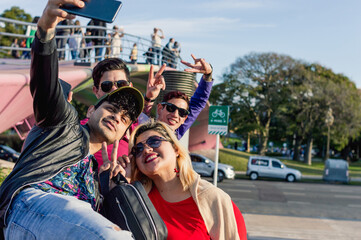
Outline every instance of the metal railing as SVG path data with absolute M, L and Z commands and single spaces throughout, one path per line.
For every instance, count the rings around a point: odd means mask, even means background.
M 156 64 L 160 65 L 164 63 L 171 67 L 178 69 L 184 69 L 180 62 L 181 58 L 179 53 L 169 50 L 162 45 L 159 55 L 159 62 L 157 56 L 154 51 L 151 40 L 141 37 L 126 33 L 118 32 L 121 36 L 121 51 L 114 55 L 114 50 L 117 50 L 111 44 L 115 30 L 113 29 L 97 26 L 90 26 L 68 25 L 66 26 L 57 26 L 56 30 L 63 29 L 68 29 L 68 31 L 73 33 L 68 35 L 56 35 L 55 39 L 56 39 L 58 47 L 57 50 L 59 53 L 59 61 L 65 61 L 73 60 L 76 62 L 95 62 L 108 57 L 119 57 L 128 63 L 147 64 Z M 21 40 L 25 40 L 35 37 L 23 34 L 17 34 L 8 32 L 0 31 L 0 38 L 8 38 L 12 42 L 16 39 L 20 40 L 17 44 L 20 46 L 6 46 L 0 45 L 0 52 L 7 57 L 20 58 L 29 58 L 31 49 L 26 47 L 20 47 Z M 24 30 L 27 28 L 36 28 L 36 24 L 0 17 L 0 27 L 5 28 L 6 24 L 10 24 L 23 26 Z M 105 31 L 106 35 L 104 36 L 95 36 L 87 35 L 87 31 L 91 29 L 99 29 Z M 136 43 L 138 52 L 136 62 L 131 62 L 130 56 L 134 45 Z M 72 48 L 69 43 L 72 38 L 81 43 Z M 81 29 L 82 33 L 79 35 L 73 34 L 74 29 Z M 60 42 L 63 42 L 62 47 Z

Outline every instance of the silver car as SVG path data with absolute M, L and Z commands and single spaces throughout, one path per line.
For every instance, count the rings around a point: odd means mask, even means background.
M 191 153 L 190 155 L 191 157 L 193 169 L 199 174 L 204 177 L 213 177 L 214 175 L 214 168 L 215 163 L 211 160 L 204 156 L 199 154 Z M 234 167 L 226 164 L 219 163 L 218 166 L 218 177 L 217 181 L 221 182 L 224 178 L 229 179 L 234 179 L 235 176 Z
M 251 180 L 255 180 L 259 177 L 263 177 L 274 178 L 284 179 L 289 182 L 293 182 L 297 180 L 297 181 L 301 179 L 301 172 L 295 169 L 289 168 L 282 163 L 282 162 L 277 159 L 267 157 L 263 156 L 250 156 L 247 167 L 246 175 L 250 177 Z

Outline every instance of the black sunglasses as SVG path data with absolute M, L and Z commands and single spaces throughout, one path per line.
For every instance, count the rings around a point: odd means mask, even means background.
M 138 143 L 134 146 L 133 147 L 131 152 L 133 156 L 138 157 L 141 155 L 144 150 L 145 146 L 145 144 L 149 146 L 151 148 L 156 148 L 160 147 L 162 141 L 169 141 L 159 136 L 150 136 L 145 142 L 140 142 Z
M 172 113 L 176 111 L 177 110 L 178 110 L 179 116 L 182 117 L 186 117 L 189 113 L 189 111 L 183 108 L 180 108 L 173 104 L 168 102 L 162 102 L 161 105 L 166 106 L 166 109 L 167 111 Z
M 125 80 L 120 80 L 116 81 L 113 82 L 111 81 L 106 81 L 102 82 L 100 86 L 101 86 L 102 91 L 106 93 L 110 91 L 112 89 L 113 85 L 116 85 L 118 89 L 119 88 L 125 86 L 129 86 L 129 82 Z

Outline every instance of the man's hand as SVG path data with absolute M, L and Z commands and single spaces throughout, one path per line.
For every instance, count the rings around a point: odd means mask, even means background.
M 164 90 L 165 90 L 166 86 L 164 78 L 162 75 L 166 67 L 166 64 L 163 64 L 162 66 L 156 74 L 154 76 L 154 69 L 153 65 L 151 65 L 148 78 L 146 95 L 145 96 L 150 99 L 153 100 L 157 98 L 159 94 L 161 89 Z
M 192 64 L 182 60 L 181 63 L 185 64 L 187 66 L 191 68 L 189 69 L 185 69 L 186 72 L 201 73 L 205 74 L 203 75 L 208 75 L 212 73 L 212 68 L 210 64 L 208 63 L 202 58 L 197 59 L 192 53 L 191 55 L 194 61 L 194 64 Z
M 70 14 L 59 8 L 63 5 L 66 4 L 71 4 L 80 8 L 84 7 L 84 2 L 80 0 L 48 0 L 48 2 L 43 12 L 43 13 L 38 22 L 38 26 L 44 31 L 47 32 L 53 30 L 55 30 L 55 28 L 60 21 L 67 19 L 74 19 L 75 15 Z
M 99 175 L 104 171 L 110 169 L 110 179 L 111 179 L 115 176 L 120 173 L 121 174 L 125 174 L 125 171 L 118 162 L 117 159 L 118 148 L 119 144 L 119 140 L 115 140 L 117 141 L 114 141 L 113 148 L 111 153 L 111 157 L 110 161 L 108 158 L 107 145 L 104 141 L 102 144 L 102 152 L 103 164 L 100 168 L 99 171 Z M 109 181 L 110 183 L 109 189 L 112 189 L 115 185 L 114 181 Z

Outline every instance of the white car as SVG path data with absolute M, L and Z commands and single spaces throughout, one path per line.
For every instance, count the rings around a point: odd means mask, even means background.
M 247 167 L 246 175 L 250 177 L 251 180 L 255 180 L 259 177 L 263 177 L 274 178 L 284 179 L 289 182 L 299 181 L 301 178 L 301 172 L 295 169 L 289 168 L 277 159 L 267 157 L 263 156 L 250 156 Z
M 215 166 L 214 168 L 215 163 L 211 160 L 202 155 L 193 153 L 190 153 L 190 155 L 192 162 L 193 169 L 199 174 L 204 177 L 213 177 L 214 171 Z M 218 166 L 218 180 L 219 182 L 223 180 L 224 178 L 229 179 L 234 179 L 235 175 L 234 169 L 233 166 L 225 164 L 219 163 Z

